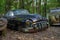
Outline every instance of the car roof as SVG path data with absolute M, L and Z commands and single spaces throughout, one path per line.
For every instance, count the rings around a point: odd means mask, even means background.
M 6 13 L 8 14 L 12 14 L 16 15 L 25 14 L 29 14 L 29 11 L 25 9 L 17 9 L 15 10 L 11 10 Z
M 54 8 L 56 9 L 52 9 L 51 8 L 50 13 L 53 13 L 60 12 L 60 8 Z
M 14 14 L 29 14 L 29 11 L 25 9 L 16 9 L 18 10 L 13 10 Z

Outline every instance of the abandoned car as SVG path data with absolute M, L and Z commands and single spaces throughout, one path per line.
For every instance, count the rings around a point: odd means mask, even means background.
M 24 32 L 36 32 L 43 29 L 48 28 L 48 20 L 44 17 L 40 16 L 42 15 L 36 14 L 28 14 L 30 13 L 26 10 L 22 9 L 18 10 L 16 10 L 8 11 L 7 14 L 4 15 L 4 19 L 5 17 L 8 21 L 8 28 L 21 31 Z
M 57 9 L 51 9 L 50 12 L 49 17 L 49 21 L 50 25 L 52 25 L 59 26 L 60 24 L 60 8 L 55 8 Z

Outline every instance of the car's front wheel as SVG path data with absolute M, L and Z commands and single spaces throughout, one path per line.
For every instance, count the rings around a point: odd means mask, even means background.
M 32 24 L 34 23 L 30 20 L 26 20 L 26 23 L 25 28 L 22 29 L 24 33 L 25 32 L 37 32 L 38 29 L 37 24 Z

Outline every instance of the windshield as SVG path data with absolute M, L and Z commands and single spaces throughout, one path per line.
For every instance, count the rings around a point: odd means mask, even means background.
M 30 13 L 26 10 L 23 9 L 19 10 L 15 10 L 13 11 L 15 15 L 25 14 L 29 14 Z

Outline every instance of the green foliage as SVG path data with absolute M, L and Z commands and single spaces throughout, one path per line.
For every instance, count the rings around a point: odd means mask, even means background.
M 44 9 L 46 7 L 45 11 L 46 9 L 47 11 L 46 10 L 47 14 L 51 8 L 53 8 L 60 7 L 60 0 L 51 0 L 47 1 L 47 5 L 41 5 L 41 1 L 43 0 L 1 0 L 0 1 L 0 13 L 4 13 L 9 10 L 22 9 L 22 8 L 25 9 L 29 10 L 30 13 L 38 13 L 44 16 L 45 15 L 44 12 L 45 14 Z M 42 1 L 45 2 L 46 2 L 46 0 L 44 0 Z M 7 6 L 7 7 L 6 8 L 6 6 Z
M 0 13 L 4 13 L 5 9 L 5 0 L 0 0 Z
M 58 4 L 59 3 L 55 0 L 51 0 L 48 2 L 48 6 L 51 8 L 56 8 Z

